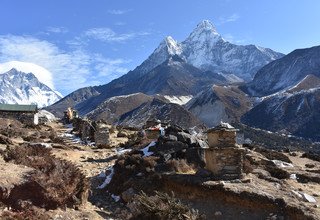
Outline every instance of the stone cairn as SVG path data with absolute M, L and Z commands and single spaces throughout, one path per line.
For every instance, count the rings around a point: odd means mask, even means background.
M 213 128 L 208 129 L 206 133 L 207 133 L 208 143 L 209 148 L 205 149 L 204 150 L 206 167 L 205 168 L 213 173 L 215 177 L 226 180 L 238 179 L 242 177 L 243 170 L 243 166 L 244 148 L 236 144 L 236 134 L 238 130 L 233 127 L 227 123 L 221 123 L 221 124 Z
M 95 143 L 97 147 L 102 148 L 109 148 L 109 129 L 107 125 L 108 124 L 99 123 L 101 124 L 97 124 L 96 128 L 96 132 L 94 134 Z

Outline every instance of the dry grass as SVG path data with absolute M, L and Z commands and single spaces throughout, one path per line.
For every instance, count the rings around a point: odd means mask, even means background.
M 152 191 L 156 188 L 159 187 L 162 182 L 160 181 L 158 176 L 155 171 L 157 164 L 158 157 L 151 156 L 149 157 L 142 157 L 141 152 L 137 151 L 135 155 L 133 151 L 133 155 L 127 154 L 121 155 L 115 163 L 114 168 L 114 175 L 110 183 L 106 189 L 110 192 L 117 195 L 121 194 L 124 191 L 129 188 L 133 188 L 138 192 L 142 190 L 147 192 Z M 143 178 L 140 178 L 142 174 Z
M 187 174 L 194 174 L 196 173 L 196 169 L 195 169 L 194 165 L 190 164 L 189 165 L 185 159 L 173 159 L 168 161 L 167 160 L 167 164 L 172 171 L 173 169 L 176 173 Z
M 320 162 L 320 154 L 319 154 L 308 152 L 304 153 L 303 154 L 301 157 L 304 158 L 308 158 L 308 159 Z
M 149 196 L 142 192 L 138 195 L 135 196 L 133 202 L 128 205 L 130 209 L 132 215 L 131 219 L 146 219 L 163 220 L 170 219 L 183 220 L 187 219 L 189 220 L 204 219 L 200 215 L 197 210 L 191 209 L 187 206 L 183 204 L 177 199 L 173 196 L 169 196 L 168 194 L 156 191 L 154 196 Z
M 4 153 L 4 159 L 7 161 L 12 161 L 17 164 L 21 164 L 35 169 L 36 170 L 34 174 L 32 174 L 32 184 L 30 187 L 30 191 L 35 190 L 40 190 L 33 195 L 31 192 L 25 192 L 26 195 L 21 195 L 20 191 L 14 195 L 15 199 L 19 199 L 19 195 L 23 197 L 22 199 L 30 199 L 33 203 L 35 205 L 49 209 L 54 209 L 58 207 L 63 207 L 67 206 L 70 207 L 80 205 L 83 201 L 87 199 L 87 194 L 89 186 L 88 181 L 78 168 L 69 162 L 58 159 L 52 156 L 50 150 L 40 146 L 36 146 L 21 146 L 8 148 Z
M 21 211 L 16 212 L 8 211 L 3 212 L 3 213 L 4 214 L 0 215 L 0 219 L 5 220 L 39 220 L 50 219 L 50 216 L 45 213 L 44 210 L 37 209 L 33 208 L 28 208 L 28 209 Z

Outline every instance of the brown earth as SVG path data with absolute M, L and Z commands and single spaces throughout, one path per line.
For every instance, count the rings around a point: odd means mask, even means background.
M 151 141 L 146 139 L 141 142 L 136 142 L 127 139 L 135 132 L 123 129 L 120 136 L 117 129 L 111 133 L 111 142 L 112 148 L 100 149 L 93 146 L 85 145 L 73 136 L 71 127 L 66 127 L 59 123 L 53 123 L 44 126 L 26 127 L 15 121 L 1 120 L 0 125 L 1 142 L 0 149 L 0 169 L 0 215 L 6 219 L 70 219 L 127 219 L 130 215 L 128 208 L 137 193 L 142 190 L 149 195 L 154 195 L 154 189 L 169 193 L 174 192 L 176 198 L 180 199 L 183 203 L 205 215 L 207 219 L 320 219 L 320 161 L 303 156 L 303 152 L 295 152 L 285 153 L 267 150 L 253 146 L 246 149 L 244 168 L 246 174 L 242 180 L 228 181 L 215 180 L 208 175 L 194 159 L 196 151 L 191 151 L 191 161 L 186 150 L 191 143 L 181 140 L 177 146 L 174 137 L 169 137 L 168 144 L 163 143 L 163 149 L 158 146 L 152 147 L 153 155 L 144 157 L 141 150 Z M 74 169 L 76 180 L 88 178 L 90 186 L 88 200 L 79 205 L 75 204 L 50 208 L 43 206 L 36 206 L 28 201 L 16 199 L 14 204 L 12 198 L 21 198 L 22 192 L 31 191 L 26 186 L 36 180 L 32 176 L 36 175 L 40 167 L 44 165 L 40 156 L 25 156 L 21 154 L 8 154 L 8 149 L 40 146 L 39 143 L 53 148 L 45 149 L 45 161 L 57 161 L 54 163 L 69 164 L 68 172 L 61 170 L 64 175 Z M 96 188 L 104 182 L 105 176 L 110 174 L 110 168 L 115 164 L 114 175 L 109 185 L 103 189 Z M 293 167 L 278 167 L 271 160 L 280 160 L 288 163 L 292 162 Z M 310 203 L 301 198 L 299 193 L 306 193 L 316 199 L 316 203 Z M 116 150 L 120 146 L 135 148 L 129 153 L 122 153 Z M 112 194 L 121 196 L 119 202 L 114 201 Z M 64 188 L 73 189 L 68 186 L 61 186 L 62 193 Z M 32 166 L 23 161 L 31 161 Z M 163 159 L 171 155 L 169 160 Z M 10 211 L 9 207 L 16 207 Z M 171 146 L 175 148 L 165 149 Z M 52 181 L 53 187 L 56 182 Z
M 40 218 L 61 219 L 102 219 L 111 218 L 116 209 L 120 206 L 112 200 L 109 194 L 96 188 L 105 180 L 97 176 L 107 168 L 112 165 L 117 156 L 117 152 L 115 148 L 105 149 L 99 149 L 74 141 L 76 137 L 72 135 L 65 136 L 65 134 L 71 132 L 72 129 L 64 127 L 62 124 L 54 122 L 47 125 L 32 127 L 25 127 L 20 123 L 14 120 L 1 120 L 0 125 L 0 131 L 4 134 L 2 139 L 6 142 L 0 144 L 0 151 L 5 153 L 0 156 L 0 196 L 0 201 L 6 205 L 0 206 L 0 215 L 9 219 L 28 218 L 32 216 L 36 219 Z M 29 187 L 32 182 L 30 177 L 35 173 L 35 169 L 26 164 L 21 165 L 13 164 L 17 161 L 4 161 L 3 157 L 7 157 L 8 153 L 8 146 L 11 148 L 23 146 L 30 143 L 32 146 L 37 143 L 41 143 L 51 156 L 57 160 L 68 161 L 85 176 L 79 178 L 75 176 L 76 180 L 86 178 L 90 179 L 90 193 L 88 201 L 76 207 L 70 207 L 50 208 L 46 212 L 43 208 L 35 211 L 36 207 L 33 206 L 27 209 L 24 204 L 24 211 L 20 211 L 10 212 L 6 207 L 10 206 L 5 196 L 11 196 L 15 193 L 18 199 L 23 195 L 22 191 L 31 192 Z M 117 137 L 118 130 L 111 134 L 111 146 L 114 147 L 129 140 L 125 137 Z M 128 135 L 133 132 L 123 130 L 122 132 Z M 39 159 L 34 157 L 33 161 Z M 39 212 L 42 214 L 34 214 Z M 50 147 L 48 149 L 44 146 Z
M 143 191 L 152 196 L 155 190 L 159 190 L 169 193 L 173 192 L 177 198 L 182 200 L 186 204 L 193 208 L 198 209 L 200 213 L 205 214 L 207 219 L 320 219 L 320 187 L 319 174 L 320 162 L 306 158 L 301 158 L 302 152 L 296 152 L 289 154 L 274 151 L 258 149 L 255 151 L 253 146 L 252 150 L 246 149 L 246 154 L 244 166 L 245 174 L 243 179 L 239 180 L 221 181 L 204 174 L 201 168 L 189 163 L 188 169 L 185 168 L 187 164 L 172 162 L 178 159 L 169 159 L 166 163 L 160 154 L 155 153 L 151 156 L 143 157 L 141 151 L 134 151 L 117 159 L 114 169 L 115 173 L 108 187 L 109 191 L 122 197 L 123 201 L 128 202 L 128 205 L 133 202 L 134 194 Z M 292 163 L 293 167 L 279 167 L 271 161 L 280 159 Z M 313 197 L 316 201 L 314 204 L 303 199 L 300 193 L 305 193 Z M 180 148 L 175 152 L 170 152 L 174 156 L 184 157 Z M 180 169 L 172 166 L 173 163 L 181 166 Z

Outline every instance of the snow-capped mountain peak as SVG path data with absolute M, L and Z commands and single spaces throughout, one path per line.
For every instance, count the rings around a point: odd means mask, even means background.
M 163 39 L 159 45 L 154 51 L 135 71 L 135 77 L 140 77 L 142 76 L 171 57 L 177 55 L 187 63 L 192 65 L 204 71 L 220 72 L 223 73 L 238 77 L 242 81 L 247 81 L 251 80 L 258 69 L 270 62 L 283 56 L 283 54 L 275 52 L 270 49 L 251 45 L 246 46 L 233 44 L 223 39 L 221 35 L 217 31 L 214 25 L 208 20 L 204 20 L 200 22 L 186 39 L 180 43 L 174 40 L 170 35 Z
M 14 68 L 15 69 L 18 71 L 20 71 L 26 73 L 33 73 L 37 78 L 40 82 L 46 85 L 52 89 L 54 89 L 54 86 L 52 77 L 52 73 L 50 72 L 46 69 L 41 66 L 37 65 L 33 63 L 17 61 L 8 61 L 10 62 L 0 63 L 0 74 L 5 73 Z
M 204 20 L 199 23 L 194 31 L 205 30 L 217 33 L 218 34 L 214 25 L 211 21 L 207 20 Z
M 36 76 L 32 73 L 25 73 L 13 68 L 7 72 L 0 75 L 0 103 L 15 104 L 36 104 L 40 107 L 47 106 L 54 103 L 62 97 L 46 85 L 40 82 Z
M 179 43 L 170 36 L 167 36 L 167 37 L 163 39 L 159 45 L 149 57 L 138 67 L 136 68 L 140 71 L 137 71 L 142 75 L 146 73 L 162 63 L 170 57 L 174 55 L 180 55 L 182 52 L 181 44 Z
M 217 31 L 215 27 L 210 21 L 206 20 L 200 22 L 185 41 L 185 43 L 189 44 L 192 42 L 197 42 L 201 44 L 205 43 L 206 42 L 212 45 L 214 43 L 215 43 L 220 40 L 224 41 L 220 34 Z
M 154 53 L 168 53 L 170 55 L 178 55 L 182 52 L 180 44 L 176 41 L 170 36 L 167 36 L 166 38 L 162 40 L 162 41 L 158 47 L 155 51 Z
M 283 54 L 278 53 L 266 48 L 249 45 L 246 46 L 233 44 L 223 39 L 221 35 L 217 31 L 214 25 L 209 20 L 204 20 L 198 24 L 186 40 L 181 43 L 181 46 L 183 50 L 182 55 L 187 63 L 191 64 L 198 68 L 215 72 L 219 72 L 230 73 L 235 75 L 246 81 L 250 81 L 258 69 L 270 62 L 283 56 Z
M 165 39 L 168 51 L 169 54 L 172 55 L 180 55 L 182 51 L 181 46 L 181 45 L 170 36 L 167 36 Z

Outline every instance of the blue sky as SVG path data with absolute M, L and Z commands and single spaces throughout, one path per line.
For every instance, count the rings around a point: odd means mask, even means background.
M 267 1 L 249 0 L 163 0 L 159 1 L 141 0 L 50 0 L 0 0 L 0 63 L 14 60 L 34 63 L 43 67 L 51 72 L 55 88 L 65 95 L 80 87 L 103 84 L 133 69 L 149 56 L 167 34 L 179 41 L 183 41 L 201 20 L 207 19 L 212 21 L 221 35 L 226 39 L 237 44 L 257 44 L 284 53 L 288 53 L 297 48 L 302 48 L 320 45 L 320 0 L 271 0 Z

